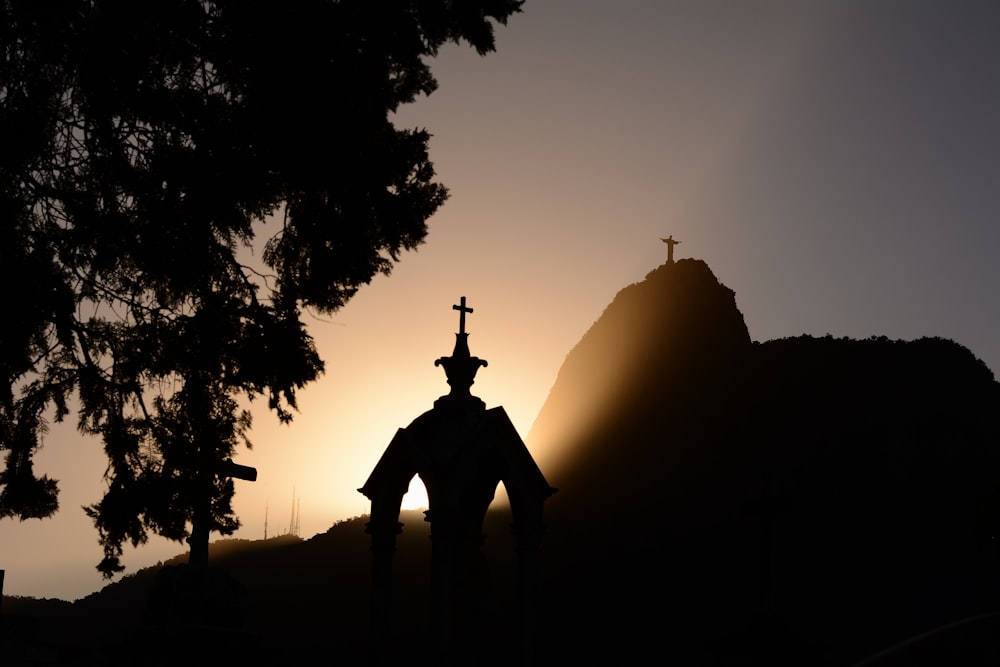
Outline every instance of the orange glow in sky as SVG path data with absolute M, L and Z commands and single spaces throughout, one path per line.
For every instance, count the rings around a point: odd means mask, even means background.
M 1000 313 L 994 292 L 1000 281 L 1000 160 L 999 11 L 992 3 L 948 2 L 871 3 L 858 0 L 769 0 L 669 1 L 527 0 L 523 11 L 497 32 L 497 52 L 482 58 L 466 47 L 448 47 L 432 64 L 441 88 L 399 112 L 397 125 L 428 129 L 432 162 L 452 197 L 430 222 L 427 244 L 403 256 L 390 277 L 378 276 L 335 316 L 309 321 L 327 373 L 299 393 L 299 415 L 286 426 L 255 403 L 254 448 L 234 460 L 258 468 L 257 482 L 236 481 L 235 507 L 243 525 L 234 537 L 262 539 L 266 507 L 272 535 L 290 513 L 293 490 L 300 501 L 301 535 L 306 538 L 370 509 L 359 489 L 392 437 L 449 390 L 443 371 L 432 362 L 451 353 L 459 317 L 451 308 L 464 294 L 474 311 L 466 320 L 472 354 L 488 361 L 471 390 L 491 407 L 503 406 L 525 439 L 564 358 L 619 291 L 665 261 L 664 235 L 681 240 L 675 255 L 703 259 L 735 296 L 755 341 L 802 334 L 890 338 L 947 337 L 968 347 L 995 371 L 1000 368 Z M 79 507 L 99 501 L 104 463 L 99 442 L 77 435 L 71 419 L 50 431 L 35 468 L 60 481 L 60 514 L 47 521 L 0 522 L 6 594 L 74 599 L 99 589 L 97 534 Z M 184 545 L 156 540 L 124 555 L 129 572 L 184 551 Z M 528 441 L 545 474 L 557 463 L 556 454 Z

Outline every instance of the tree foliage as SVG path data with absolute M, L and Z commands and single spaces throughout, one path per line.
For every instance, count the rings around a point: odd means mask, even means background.
M 391 112 L 437 87 L 427 62 L 445 42 L 467 43 L 483 55 L 494 49 L 493 28 L 519 10 L 521 0 L 164 0 L 149 3 L 126 0 L 1 0 L 0 9 L 0 277 L 8 290 L 8 321 L 0 329 L 0 445 L 6 456 L 0 479 L 0 517 L 46 517 L 58 508 L 56 481 L 34 474 L 32 460 L 50 419 L 63 419 L 78 402 L 78 428 L 101 438 L 108 457 L 107 493 L 89 509 L 106 552 L 99 569 L 109 576 L 119 570 L 123 543 L 142 544 L 150 531 L 175 539 L 186 537 L 201 507 L 210 506 L 209 528 L 227 535 L 239 525 L 230 505 L 234 487 L 218 468 L 246 438 L 251 422 L 239 398 L 263 396 L 282 421 L 291 420 L 297 390 L 322 373 L 323 365 L 302 322 L 303 311 L 334 312 L 377 273 L 388 274 L 401 253 L 423 242 L 427 221 L 448 194 L 434 179 L 426 131 L 394 127 Z

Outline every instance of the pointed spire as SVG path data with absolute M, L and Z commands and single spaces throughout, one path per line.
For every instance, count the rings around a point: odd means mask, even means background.
M 451 389 L 448 398 L 457 399 L 473 398 L 470 392 L 470 388 L 474 381 L 475 376 L 480 366 L 485 367 L 489 364 L 486 360 L 471 356 L 468 344 L 468 334 L 465 330 L 465 313 L 472 313 L 473 309 L 466 306 L 466 297 L 462 295 L 460 305 L 454 305 L 453 309 L 460 311 L 460 329 L 456 336 L 455 346 L 451 357 L 441 357 L 435 361 L 435 366 L 443 366 Z

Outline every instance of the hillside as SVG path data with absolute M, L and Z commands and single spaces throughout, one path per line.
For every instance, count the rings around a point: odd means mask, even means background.
M 586 651 L 637 659 L 654 646 L 687 664 L 848 664 L 906 638 L 955 620 L 1000 608 L 996 531 L 1000 524 L 1000 387 L 984 364 L 955 342 L 930 337 L 911 342 L 802 337 L 752 343 L 731 290 L 720 284 L 703 261 L 682 260 L 651 272 L 643 282 L 623 289 L 568 356 L 527 440 L 535 452 L 554 446 L 571 453 L 549 475 L 561 492 L 550 501 L 548 553 L 565 555 L 549 581 L 554 599 L 566 601 L 564 623 L 590 639 Z M 604 613 L 580 612 L 585 601 L 597 599 Z
M 987 367 L 962 345 L 939 337 L 907 341 L 802 336 L 763 342 L 753 342 L 731 289 L 721 284 L 704 262 L 686 259 L 663 265 L 621 291 L 567 356 L 527 440 L 534 452 L 560 452 L 561 460 L 544 471 L 557 492 L 546 504 L 538 664 L 646 664 L 651 653 L 666 664 L 847 666 L 926 632 L 929 636 L 883 656 L 878 664 L 955 664 L 999 664 L 996 612 L 1000 607 L 1000 387 Z M 296 664 L 319 649 L 349 665 L 366 659 L 371 559 L 363 517 L 338 524 L 312 539 L 213 544 L 212 562 L 239 582 L 244 592 L 232 626 L 210 643 L 247 664 Z M 72 605 L 53 603 L 51 617 L 42 619 L 41 640 L 91 646 L 102 660 L 157 643 L 142 616 L 156 571 L 138 573 Z M 426 650 L 430 553 L 427 526 L 418 512 L 408 512 L 395 559 L 393 594 L 398 655 Z M 514 559 L 508 512 L 496 511 L 488 514 L 485 547 L 493 581 L 483 652 L 473 664 L 507 664 L 516 612 Z M 174 641 L 156 655 L 184 655 Z M 933 631 L 980 615 L 948 632 Z
M 2 656 L 18 656 L 21 661 L 3 661 L 3 665 L 65 664 L 157 665 L 171 659 L 184 659 L 194 647 L 206 657 L 269 665 L 300 664 L 323 652 L 349 665 L 367 661 L 371 556 L 364 516 L 337 523 L 326 532 L 305 540 L 290 535 L 258 541 L 222 540 L 210 544 L 210 562 L 223 578 L 236 582 L 239 591 L 225 615 L 208 621 L 193 610 L 193 623 L 151 622 L 150 596 L 158 588 L 157 576 L 166 569 L 184 565 L 186 554 L 129 575 L 76 602 L 7 597 L 3 601 L 4 625 L 14 632 L 2 634 Z M 428 630 L 430 552 L 429 527 L 420 511 L 402 511 L 400 518 L 405 527 L 398 540 L 395 570 L 396 622 L 400 648 L 417 644 Z M 491 512 L 486 521 L 486 554 L 496 566 L 493 616 L 500 629 L 506 625 L 502 617 L 513 605 L 513 555 L 509 512 Z

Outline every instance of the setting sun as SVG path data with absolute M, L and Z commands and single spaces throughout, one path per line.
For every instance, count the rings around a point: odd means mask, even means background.
M 419 476 L 415 476 L 411 482 L 408 491 L 403 497 L 401 505 L 401 509 L 406 510 L 420 510 L 427 509 L 429 505 L 426 488 Z

